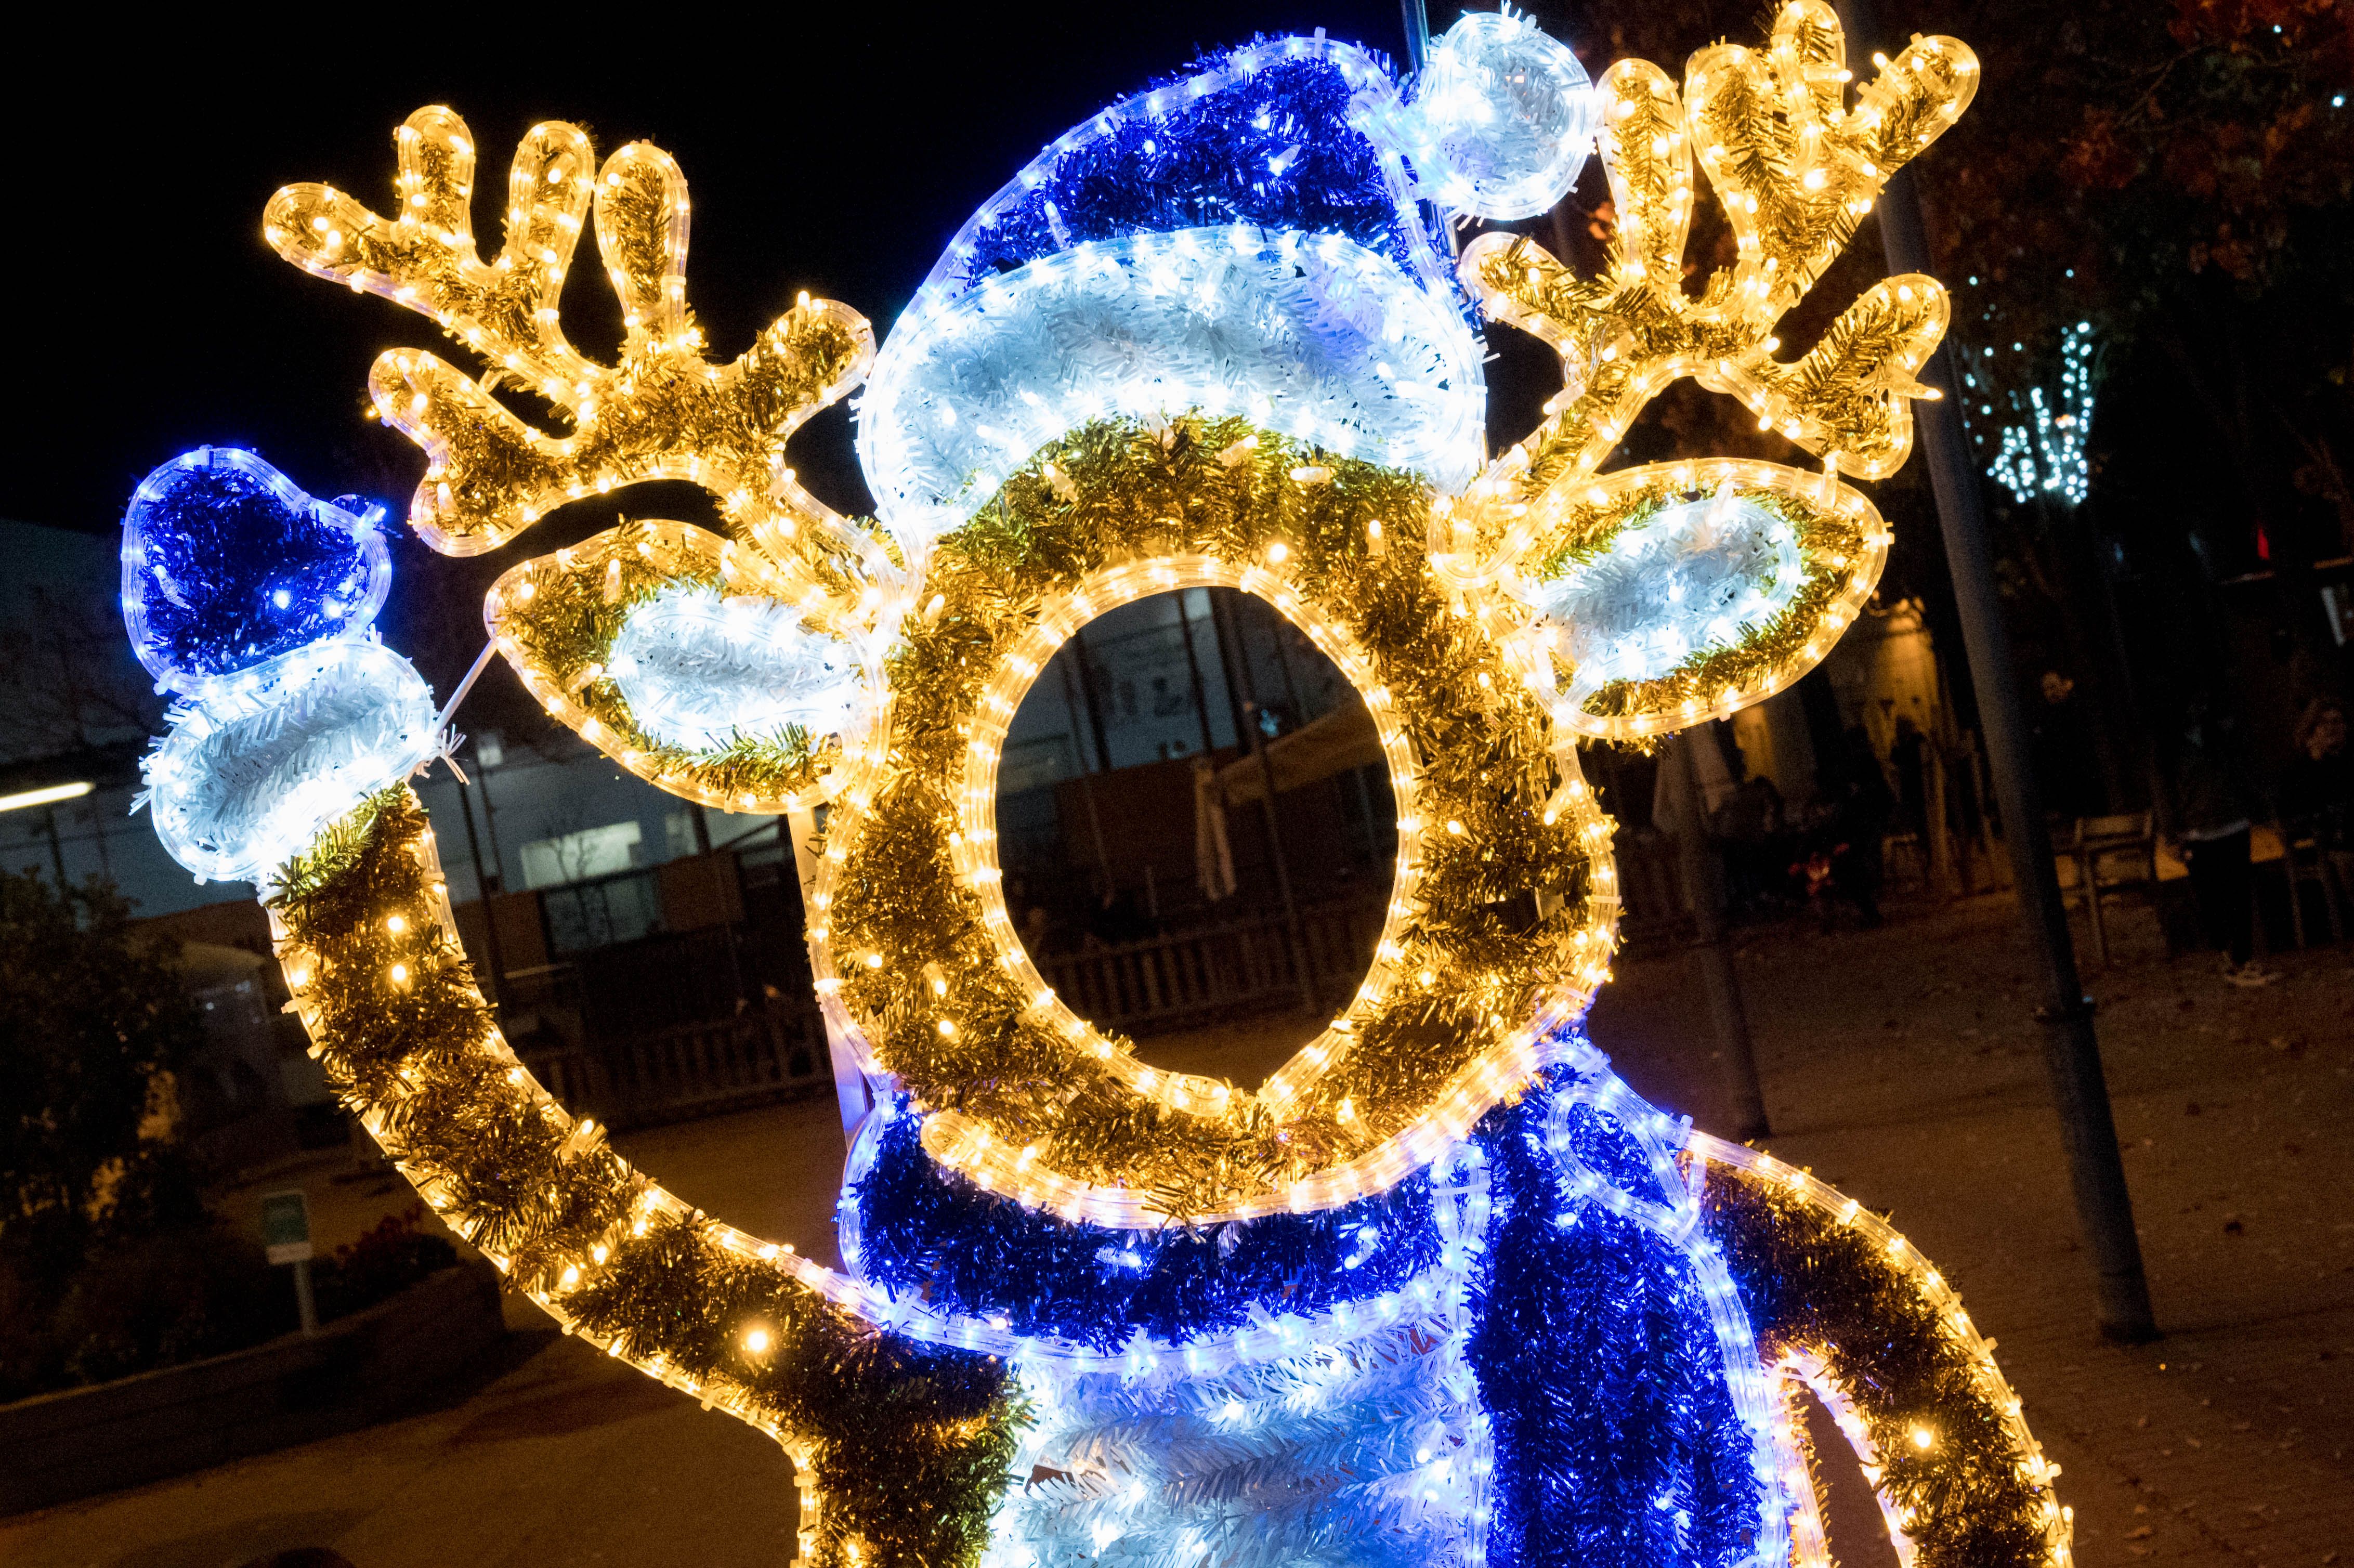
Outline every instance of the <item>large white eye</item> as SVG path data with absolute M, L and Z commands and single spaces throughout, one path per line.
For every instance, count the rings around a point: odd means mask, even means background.
M 860 672 L 847 641 L 801 629 L 795 608 L 771 599 L 722 596 L 704 587 L 668 588 L 630 612 L 611 648 L 610 675 L 637 724 L 650 737 L 693 753 L 723 752 L 736 737 L 768 738 L 794 725 L 820 737 L 842 731 L 862 693 Z
M 1424 69 L 1415 79 L 1413 102 L 1404 118 L 1413 160 L 1426 196 L 1450 210 L 1503 221 L 1548 211 L 1574 184 L 1586 157 L 1595 125 L 1590 78 L 1571 50 L 1521 16 L 1476 11 L 1466 15 L 1434 45 Z

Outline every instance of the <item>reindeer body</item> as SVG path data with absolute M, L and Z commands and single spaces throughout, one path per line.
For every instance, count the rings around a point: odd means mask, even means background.
M 776 813 L 832 802 L 809 928 L 821 1001 L 881 1096 L 855 1144 L 840 1213 L 846 1276 L 731 1230 L 662 1191 L 544 1095 L 506 1047 L 458 948 L 429 832 L 405 795 L 378 795 L 290 863 L 231 845 L 208 863 L 266 881 L 292 987 L 329 1075 L 436 1208 L 572 1332 L 779 1437 L 802 1472 L 804 1553 L 824 1563 L 1442 1563 L 1810 1564 L 1828 1561 L 1795 1404 L 1801 1385 L 1830 1400 L 1881 1487 L 1899 1544 L 1940 1562 L 2065 1562 L 2067 1524 L 2008 1390 L 1945 1284 L 1876 1219 L 1801 1173 L 1672 1123 L 1631 1094 L 1578 1031 L 1614 945 L 1609 831 L 1576 765 L 1581 738 L 1646 739 L 1764 699 L 1819 662 L 1877 581 L 1888 531 L 1841 473 L 1877 478 L 1903 459 L 1915 371 L 1946 324 L 1945 293 L 1925 277 L 1879 284 L 1791 363 L 1771 331 L 1844 245 L 1881 183 L 1962 111 L 1977 65 L 1952 39 L 1920 39 L 1849 105 L 1838 23 L 1820 0 L 1793 0 L 1763 49 L 1705 49 L 1678 86 L 1647 62 L 1621 62 L 1591 89 L 1568 52 L 1511 16 L 1467 17 L 1410 93 L 1375 58 L 1321 38 L 1262 40 L 1107 111 L 1051 146 L 960 232 L 881 352 L 854 312 L 807 296 L 732 364 L 709 364 L 684 296 L 685 181 L 666 154 L 633 143 L 599 165 L 576 127 L 538 126 L 515 154 L 502 252 L 486 263 L 472 240 L 473 139 L 451 111 L 423 109 L 400 128 L 394 216 L 316 185 L 278 193 L 264 234 L 290 261 L 425 312 L 488 366 L 475 377 L 421 350 L 387 351 L 370 377 L 377 411 L 429 455 L 410 524 L 447 553 L 492 549 L 564 501 L 658 477 L 702 483 L 726 529 L 636 522 L 508 571 L 484 605 L 493 643 L 553 714 L 641 778 L 708 805 Z M 1060 1003 L 1014 937 L 995 858 L 994 773 L 1007 720 L 1058 642 L 1118 602 L 1193 585 L 1260 593 L 1332 655 L 1365 695 L 1399 795 L 1399 875 L 1371 973 L 1330 1027 L 1258 1089 L 1153 1070 Z M 1601 471 L 1641 407 L 1681 375 L 1736 397 L 1821 469 L 1717 457 Z M 1423 205 L 1504 217 L 1544 209 L 1575 176 L 1595 123 L 1618 221 L 1604 272 L 1582 277 L 1522 238 L 1485 234 L 1453 265 Z M 1475 306 L 1556 346 L 1565 382 L 1536 433 L 1485 463 Z M 797 485 L 784 445 L 802 419 L 864 381 L 860 442 L 880 516 L 845 520 Z M 590 208 L 628 333 L 618 364 L 596 366 L 566 342 L 556 302 Z M 1695 155 L 1728 211 L 1740 255 L 1694 296 L 1681 283 Z M 345 722 L 300 672 L 246 692 L 304 736 Z M 503 381 L 537 391 L 562 428 L 537 430 L 492 396 Z M 280 789 L 304 765 L 277 754 L 248 792 Z

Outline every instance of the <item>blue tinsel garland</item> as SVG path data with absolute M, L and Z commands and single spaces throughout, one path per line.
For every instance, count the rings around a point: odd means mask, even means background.
M 1652 1230 L 1585 1201 L 1563 1201 L 1561 1167 L 1539 1131 L 1551 1103 L 1542 1088 L 1481 1129 L 1491 1169 L 1493 1214 L 1488 1245 L 1473 1275 L 1475 1325 L 1467 1352 L 1492 1425 L 1495 1467 L 1488 1559 L 1493 1568 L 1576 1563 L 1586 1568 L 1648 1568 L 1659 1563 L 1728 1568 L 1749 1553 L 1761 1506 L 1751 1434 L 1732 1405 L 1720 1348 L 1687 1253 Z M 1649 1194 L 1653 1180 L 1631 1139 L 1602 1114 L 1582 1106 L 1571 1113 L 1577 1152 L 1588 1168 L 1629 1192 Z
M 1162 1342 L 1180 1343 L 1249 1324 L 1253 1310 L 1309 1315 L 1398 1289 L 1435 1265 L 1442 1244 L 1433 1219 L 1429 1176 L 1418 1173 L 1376 1197 L 1320 1213 L 1274 1215 L 1234 1226 L 1130 1233 L 1073 1223 L 988 1192 L 945 1171 L 921 1149 L 917 1118 L 897 1113 L 881 1132 L 873 1165 L 843 1201 L 855 1206 L 866 1279 L 896 1294 L 922 1291 L 934 1310 L 1005 1319 L 1017 1334 L 1050 1336 L 1105 1351 L 1125 1347 L 1138 1330 Z
M 1264 39 L 1200 63 L 1201 75 L 1232 68 L 1235 56 L 1257 48 L 1262 60 L 1231 88 L 1196 95 L 1184 79 L 1156 88 L 1157 112 L 1123 114 L 1106 134 L 1068 137 L 1037 159 L 963 238 L 969 252 L 951 251 L 932 286 L 951 296 L 995 274 L 1091 240 L 1226 224 L 1341 235 L 1387 258 L 1411 277 L 1426 278 L 1432 254 L 1445 255 L 1443 237 L 1393 187 L 1376 143 L 1362 130 L 1351 102 L 1362 88 L 1347 79 L 1336 56 L 1345 53 L 1368 71 L 1387 76 L 1386 61 L 1361 51 L 1320 43 L 1308 52 L 1284 53 L 1305 39 Z
M 155 470 L 141 483 L 124 521 L 123 602 L 136 652 L 152 673 L 181 691 L 323 640 L 352 634 L 372 620 L 389 583 L 389 564 L 373 519 L 309 496 L 262 459 L 235 449 L 200 448 Z

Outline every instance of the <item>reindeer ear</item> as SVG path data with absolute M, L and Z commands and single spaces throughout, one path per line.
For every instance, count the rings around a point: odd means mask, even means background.
M 861 643 L 809 625 L 807 614 L 837 607 L 817 592 L 805 603 L 785 599 L 785 577 L 764 556 L 684 523 L 635 521 L 508 571 L 485 598 L 485 623 L 499 650 L 548 712 L 631 772 L 673 793 L 732 811 L 777 815 L 830 796 L 844 775 L 843 737 L 857 729 L 869 710 L 869 674 Z
M 1819 662 L 1870 597 L 1885 561 L 1889 533 L 1872 503 L 1834 477 L 1753 461 L 1718 460 L 1646 466 L 1605 476 L 1558 501 L 1505 581 L 1537 614 L 1530 650 L 1532 678 L 1555 694 L 1554 721 L 1575 733 L 1615 740 L 1640 739 L 1731 714 L 1781 691 Z

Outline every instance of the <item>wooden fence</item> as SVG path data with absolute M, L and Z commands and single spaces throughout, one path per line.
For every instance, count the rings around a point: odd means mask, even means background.
M 622 1128 L 692 1118 L 792 1097 L 831 1086 L 832 1075 L 822 1022 L 814 1006 L 779 1005 L 747 1012 L 735 1018 L 679 1025 L 619 1041 L 527 1047 L 520 1053 L 526 1065 L 547 1091 L 570 1109 Z
M 1129 1034 L 1147 1034 L 1207 1024 L 1228 1014 L 1299 1006 L 1312 991 L 1319 1006 L 1336 1006 L 1357 988 L 1370 964 L 1385 911 L 1384 902 L 1352 901 L 1301 910 L 1308 985 L 1302 986 L 1299 959 L 1286 922 L 1279 915 L 1193 930 L 1128 944 L 1051 955 L 1038 960 L 1041 972 L 1066 1006 L 1089 1022 Z
M 1339 1007 L 1361 981 L 1378 939 L 1385 905 L 1355 900 L 1300 911 L 1308 986 L 1301 984 L 1300 955 L 1282 917 L 1267 916 L 1120 945 L 1046 956 L 1039 965 L 1048 982 L 1076 1013 L 1104 1027 L 1138 1036 L 1209 1024 L 1234 1014 L 1299 1008 L 1312 991 L 1319 1007 Z M 728 1019 L 682 1024 L 617 1039 L 599 1040 L 576 1028 L 545 1028 L 516 1044 L 520 1056 L 545 1088 L 570 1109 L 622 1128 L 724 1112 L 823 1089 L 832 1082 L 822 1018 L 811 1001 L 782 1001 Z M 528 977 L 541 982 L 532 998 L 541 1013 L 581 1012 L 554 967 Z

